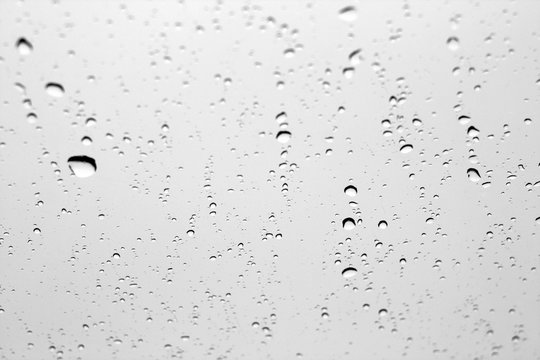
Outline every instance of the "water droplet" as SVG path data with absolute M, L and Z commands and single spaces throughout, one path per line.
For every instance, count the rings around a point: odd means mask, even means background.
M 112 258 L 115 259 L 119 259 L 120 258 L 120 254 L 118 253 L 113 253 Z
M 277 141 L 281 143 L 286 143 L 290 140 L 292 136 L 290 132 L 285 130 L 281 130 L 283 131 L 279 131 L 276 136 Z
M 59 98 L 63 96 L 64 94 L 64 90 L 63 86 L 57 83 L 47 83 L 45 87 L 46 91 L 49 96 Z
M 380 309 L 378 313 L 380 317 L 386 316 L 388 312 L 387 311 L 387 310 L 383 308 L 384 309 Z
M 342 276 L 345 278 L 350 278 L 356 275 L 357 273 L 357 269 L 353 267 L 346 267 L 342 272 Z
M 83 145 L 88 146 L 92 144 L 92 139 L 90 137 L 86 136 L 84 136 L 81 140 L 81 141 Z
M 348 231 L 353 229 L 356 227 L 356 223 L 354 219 L 350 218 L 345 218 L 342 222 L 343 229 L 348 230 Z
M 25 38 L 22 37 L 18 39 L 16 43 L 16 47 L 19 52 L 19 54 L 24 56 L 28 55 L 33 51 L 33 47 L 31 43 Z
M 93 158 L 83 155 L 79 155 L 77 156 L 73 156 L 68 159 L 68 165 L 73 174 L 79 178 L 83 178 L 91 176 L 96 172 L 97 168 L 96 162 Z
M 470 126 L 467 131 L 467 135 L 471 137 L 477 137 L 479 134 L 479 130 L 474 127 L 475 126 Z
M 281 112 L 277 114 L 275 120 L 280 124 L 285 123 L 287 119 L 287 115 L 286 112 Z
M 88 118 L 87 119 L 85 123 L 87 127 L 91 127 L 96 125 L 97 122 L 95 118 L 90 117 Z
M 378 224 L 378 228 L 381 229 L 386 229 L 388 225 L 386 221 L 385 220 L 381 220 Z
M 422 121 L 420 119 L 416 118 L 415 117 L 412 121 L 412 123 L 413 125 L 418 127 L 422 125 Z
M 456 37 L 453 36 L 448 38 L 446 43 L 447 43 L 448 48 L 452 51 L 457 51 L 459 48 L 459 39 Z
M 464 125 L 470 122 L 470 117 L 465 115 L 462 115 L 458 117 L 458 122 L 462 125 Z
M 533 121 L 529 118 L 525 118 L 524 121 L 524 122 L 526 125 L 530 125 L 532 122 Z
M 409 153 L 413 150 L 413 146 L 409 144 L 404 144 L 406 145 L 401 146 L 400 151 L 401 153 L 405 154 Z
M 339 11 L 338 15 L 340 20 L 344 21 L 349 22 L 355 21 L 357 18 L 357 11 L 355 7 L 353 6 L 346 6 Z
M 343 74 L 346 79 L 351 79 L 354 75 L 355 71 L 354 67 L 348 67 L 343 69 Z
M 357 189 L 356 187 L 352 185 L 349 185 L 345 187 L 344 192 L 347 195 L 353 197 L 357 195 Z
M 470 181 L 474 182 L 478 182 L 481 178 L 481 177 L 478 171 L 474 168 L 469 168 L 467 171 L 467 175 Z
M 33 232 L 36 234 L 40 234 L 41 232 L 41 230 L 40 229 L 36 227 L 36 228 L 33 229 Z

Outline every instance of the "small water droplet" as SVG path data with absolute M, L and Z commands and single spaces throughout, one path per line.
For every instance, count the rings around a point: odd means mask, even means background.
M 467 171 L 467 175 L 470 181 L 474 182 L 478 182 L 481 178 L 481 177 L 478 171 L 474 168 L 469 168 Z
M 115 259 L 119 259 L 120 258 L 120 254 L 118 253 L 113 253 L 112 258 Z
M 448 38 L 446 43 L 447 43 L 448 48 L 452 51 L 457 51 L 459 48 L 459 40 L 457 37 L 453 36 Z
M 379 220 L 378 227 L 380 229 L 386 229 L 388 225 L 386 221 L 385 220 L 381 220 L 380 222 Z
M 354 219 L 350 218 L 346 218 L 342 221 L 342 225 L 343 229 L 350 231 L 356 227 L 356 223 Z
M 388 312 L 387 311 L 387 310 L 383 308 L 384 309 L 380 309 L 378 313 L 380 317 L 386 316 Z
M 64 90 L 63 86 L 57 83 L 54 83 L 50 82 L 52 83 L 47 83 L 45 87 L 46 91 L 49 96 L 59 98 L 63 96 L 65 91 Z
M 344 192 L 347 195 L 353 197 L 357 195 L 357 189 L 356 187 L 352 185 L 349 185 L 345 187 Z
M 357 273 L 357 269 L 353 267 L 346 267 L 342 272 L 342 276 L 345 278 L 350 278 L 356 275 Z
M 423 124 L 421 120 L 417 118 L 414 118 L 412 121 L 412 123 L 413 125 L 418 127 L 422 125 Z
M 277 141 L 281 143 L 286 143 L 290 140 L 292 136 L 290 132 L 285 130 L 281 130 L 283 131 L 279 131 L 276 136 Z
M 467 131 L 467 135 L 471 137 L 477 137 L 479 134 L 479 130 L 473 126 L 470 126 Z
M 91 176 L 96 172 L 97 168 L 96 162 L 93 158 L 83 155 L 79 155 L 77 156 L 73 156 L 68 159 L 68 165 L 73 174 L 79 178 L 83 178 Z
M 355 7 L 353 6 L 346 6 L 339 11 L 338 15 L 340 20 L 348 22 L 351 22 L 356 20 L 358 15 L 357 16 L 357 11 Z
M 458 121 L 461 125 L 465 125 L 471 121 L 469 120 L 471 120 L 469 116 L 465 115 L 462 115 L 458 117 Z
M 84 136 L 81 140 L 81 141 L 83 145 L 88 146 L 92 144 L 92 139 L 90 137 L 86 136 Z
M 413 146 L 409 144 L 404 144 L 406 145 L 401 146 L 400 151 L 401 153 L 405 154 L 409 153 L 413 150 Z
M 91 127 L 96 125 L 97 122 L 95 118 L 90 117 L 88 118 L 87 119 L 85 123 L 87 127 Z
M 22 37 L 18 39 L 16 43 L 16 47 L 19 52 L 19 54 L 25 56 L 30 54 L 33 50 L 33 46 L 26 38 Z

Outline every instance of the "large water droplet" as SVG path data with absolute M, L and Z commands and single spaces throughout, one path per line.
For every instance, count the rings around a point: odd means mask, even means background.
M 345 194 L 352 197 L 357 195 L 357 188 L 355 186 L 351 185 L 345 187 L 344 192 Z
M 470 122 L 470 120 L 471 120 L 469 116 L 465 115 L 462 115 L 458 117 L 458 122 L 462 125 L 464 125 Z
M 479 130 L 473 126 L 470 126 L 467 131 L 468 136 L 473 137 L 475 137 L 479 135 Z
M 357 18 L 357 11 L 355 7 L 353 6 L 346 6 L 339 11 L 338 15 L 340 20 L 344 21 L 349 22 L 355 21 Z
M 404 154 L 410 153 L 413 149 L 413 146 L 409 144 L 407 144 L 403 145 L 400 149 L 400 152 Z
M 64 90 L 63 86 L 57 83 L 52 83 L 52 82 L 46 84 L 45 88 L 48 95 L 54 97 L 59 98 L 63 96 L 64 94 Z
M 24 56 L 28 55 L 32 52 L 33 48 L 32 44 L 26 39 L 24 38 L 19 38 L 16 43 L 16 47 L 19 52 L 19 54 Z
M 342 272 L 342 276 L 345 278 L 350 278 L 356 275 L 357 273 L 357 269 L 353 267 L 346 267 Z
M 342 222 L 343 229 L 347 230 L 351 230 L 355 228 L 356 227 L 356 223 L 354 219 L 350 218 L 345 218 Z
M 73 174 L 79 178 L 83 178 L 91 176 L 96 172 L 97 168 L 96 162 L 93 158 L 83 155 L 79 155 L 77 156 L 73 156 L 68 159 L 68 165 Z
M 470 181 L 471 180 L 473 182 L 478 182 L 481 178 L 481 177 L 478 171 L 474 168 L 469 168 L 467 171 L 467 175 Z
M 292 136 L 290 132 L 285 130 L 281 130 L 283 131 L 279 131 L 276 136 L 277 141 L 281 143 L 286 143 L 290 140 Z

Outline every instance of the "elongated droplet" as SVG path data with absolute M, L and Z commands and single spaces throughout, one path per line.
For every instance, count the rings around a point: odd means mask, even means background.
M 340 20 L 347 22 L 351 22 L 356 20 L 357 18 L 357 12 L 355 7 L 353 6 L 346 6 L 339 11 L 338 15 Z
M 410 153 L 413 149 L 413 146 L 409 144 L 407 144 L 403 145 L 400 149 L 400 152 L 404 154 Z
M 96 172 L 97 168 L 96 162 L 93 158 L 83 155 L 79 155 L 77 156 L 73 156 L 68 159 L 68 165 L 70 169 L 74 175 L 80 178 L 84 178 L 92 176 Z
M 474 182 L 478 182 L 481 178 L 481 177 L 478 171 L 474 168 L 469 168 L 467 171 L 467 175 L 470 181 Z

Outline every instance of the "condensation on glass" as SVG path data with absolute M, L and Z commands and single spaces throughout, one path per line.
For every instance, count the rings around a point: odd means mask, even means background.
M 24 1 L 0 1 L 0 359 L 521 359 L 540 358 L 540 2 L 316 1 Z

